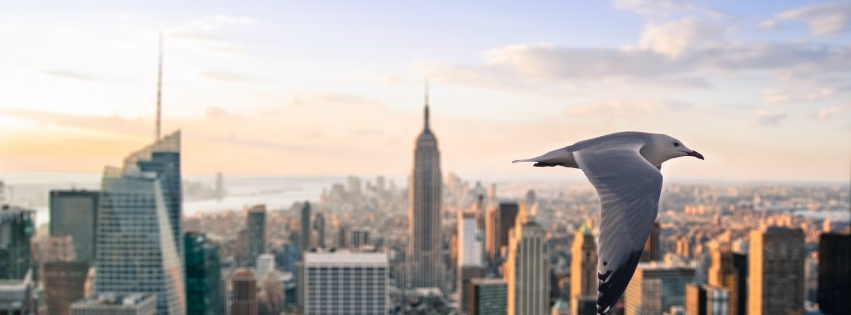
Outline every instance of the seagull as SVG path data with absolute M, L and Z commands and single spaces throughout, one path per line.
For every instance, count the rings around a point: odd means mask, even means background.
M 663 179 L 660 171 L 662 163 L 673 158 L 689 156 L 704 160 L 702 154 L 688 148 L 680 141 L 667 135 L 639 132 L 619 132 L 581 141 L 569 146 L 549 152 L 541 156 L 529 159 L 517 160 L 512 162 L 535 162 L 534 167 L 549 167 L 560 166 L 581 169 L 594 187 L 601 202 L 601 220 L 598 247 L 598 285 L 597 314 L 606 314 L 622 295 L 634 273 L 657 215 Z

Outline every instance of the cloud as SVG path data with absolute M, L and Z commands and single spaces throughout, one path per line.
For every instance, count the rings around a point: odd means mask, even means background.
M 787 117 L 785 111 L 777 109 L 771 110 L 761 109 L 757 111 L 755 120 L 752 122 L 752 126 L 765 126 L 776 125 Z
M 678 0 L 613 0 L 613 6 L 618 9 L 630 11 L 645 15 L 667 15 L 679 10 L 692 8 L 696 7 L 692 1 Z
M 851 49 L 847 46 L 813 45 L 805 43 L 739 43 L 721 46 L 705 45 L 706 47 L 678 51 L 679 55 L 675 58 L 649 49 L 636 49 L 576 48 L 559 46 L 551 44 L 525 44 L 502 47 L 484 53 L 484 61 L 479 64 L 454 64 L 431 62 L 421 62 L 416 65 L 420 72 L 445 82 L 510 91 L 536 90 L 541 91 L 591 81 L 630 79 L 645 81 L 687 80 L 699 86 L 706 82 L 697 78 L 709 74 L 743 73 L 750 71 L 794 71 L 807 74 L 813 77 L 837 74 L 844 75 L 849 69 L 847 62 L 851 57 Z
M 214 34 L 226 26 L 235 25 L 252 25 L 257 23 L 255 20 L 247 17 L 238 17 L 223 15 L 212 16 L 196 19 L 183 26 L 177 27 L 166 32 L 168 36 L 198 44 L 201 48 L 210 51 L 225 53 L 241 53 L 245 51 L 242 45 L 225 40 Z
M 95 78 L 89 75 L 83 73 L 65 70 L 39 70 L 38 73 L 59 78 L 75 80 L 84 81 L 95 81 Z
M 572 106 L 567 109 L 567 114 L 570 116 L 592 118 L 601 118 L 606 121 L 612 121 L 618 119 L 625 119 L 632 121 L 651 115 L 664 114 L 674 111 L 679 111 L 691 107 L 691 104 L 669 101 L 639 100 L 611 100 L 607 101 L 590 103 Z
M 199 75 L 203 77 L 215 80 L 231 82 L 246 82 L 250 81 L 250 79 L 242 75 L 236 73 L 223 71 L 211 71 L 202 71 Z
M 817 117 L 820 119 L 824 120 L 833 118 L 843 113 L 843 112 L 851 110 L 851 103 L 846 105 L 840 105 L 828 107 L 823 109 L 819 111 Z
M 717 21 L 699 20 L 688 18 L 684 19 L 660 24 L 652 24 L 647 25 L 640 38 L 640 47 L 674 58 L 678 57 L 688 50 L 696 50 L 719 46 L 726 41 L 730 29 Z
M 771 89 L 763 92 L 763 102 L 767 104 L 774 104 L 797 103 L 810 101 L 814 101 L 830 97 L 835 94 L 835 90 L 830 88 L 822 88 L 814 91 L 803 92 L 801 91 L 791 91 L 787 89 Z
M 825 35 L 842 33 L 851 30 L 851 2 L 847 1 L 837 1 L 810 5 L 780 13 L 777 17 L 781 19 L 792 20 L 798 20 L 808 25 L 812 34 L 817 35 Z

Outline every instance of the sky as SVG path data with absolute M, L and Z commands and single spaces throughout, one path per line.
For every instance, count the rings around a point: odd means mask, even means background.
M 425 81 L 428 77 L 432 129 L 438 137 L 443 171 L 469 177 L 530 178 L 581 177 L 579 170 L 539 168 L 509 162 L 515 159 L 532 157 L 591 137 L 626 130 L 666 133 L 703 154 L 707 160 L 677 159 L 665 163 L 663 174 L 673 177 L 744 180 L 849 179 L 851 167 L 851 1 L 767 1 L 592 0 L 586 1 L 283 1 L 250 2 L 214 1 L 94 1 L 86 5 L 61 1 L 19 2 L 4 5 L 0 18 L 0 116 L 0 174 L 28 172 L 100 173 L 105 165 L 118 165 L 126 155 L 154 140 L 159 33 L 164 39 L 162 106 L 163 133 L 182 130 L 184 174 L 330 175 L 407 174 L 412 168 L 414 141 L 421 129 Z

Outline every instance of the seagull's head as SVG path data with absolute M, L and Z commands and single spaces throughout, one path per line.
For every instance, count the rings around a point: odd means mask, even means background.
M 683 142 L 667 135 L 661 134 L 654 134 L 647 149 L 650 150 L 642 150 L 642 153 L 648 161 L 658 167 L 664 162 L 674 158 L 686 156 L 691 156 L 699 159 L 704 160 L 704 156 L 694 150 L 689 149 Z

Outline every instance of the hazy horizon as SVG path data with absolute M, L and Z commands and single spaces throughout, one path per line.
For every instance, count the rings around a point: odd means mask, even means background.
M 0 14 L 0 40 L 9 43 L 0 64 L 0 174 L 67 172 L 99 173 L 107 165 L 120 165 L 123 157 L 153 141 L 159 33 L 164 35 L 163 134 L 182 129 L 182 166 L 185 174 L 249 174 L 283 176 L 410 173 L 415 139 L 421 129 L 425 76 L 430 80 L 431 123 L 440 148 L 442 168 L 470 179 L 505 178 L 582 181 L 582 171 L 514 165 L 511 160 L 531 157 L 598 135 L 627 130 L 666 133 L 702 153 L 707 160 L 679 159 L 667 162 L 661 169 L 667 181 L 689 180 L 744 181 L 848 181 L 851 171 L 851 1 L 776 1 L 766 2 L 663 0 L 616 0 L 561 3 L 491 3 L 279 2 L 244 5 L 229 3 L 151 1 L 144 3 L 70 4 L 63 2 L 9 4 Z

